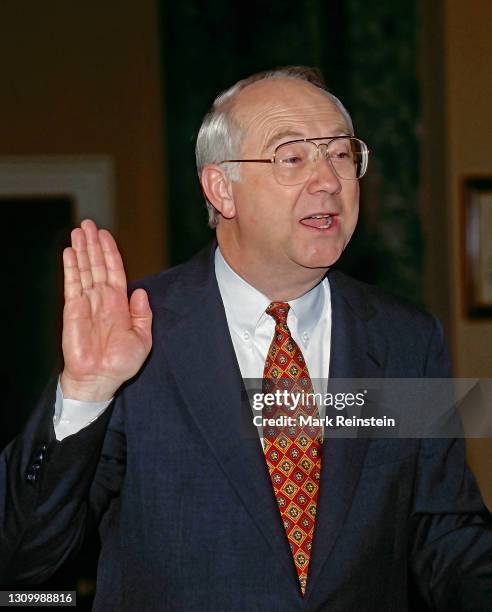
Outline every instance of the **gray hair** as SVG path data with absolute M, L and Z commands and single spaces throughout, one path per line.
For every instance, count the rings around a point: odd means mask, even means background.
M 214 101 L 211 108 L 204 118 L 197 137 L 196 148 L 196 162 L 199 178 L 204 167 L 208 164 L 219 163 L 226 159 L 239 159 L 241 147 L 245 134 L 241 126 L 235 118 L 232 111 L 235 99 L 239 92 L 248 86 L 261 80 L 290 78 L 308 82 L 322 90 L 340 111 L 351 133 L 354 133 L 351 117 L 339 99 L 329 92 L 319 69 L 301 66 L 289 66 L 276 69 L 260 72 L 238 82 L 218 96 Z M 209 220 L 208 223 L 211 228 L 216 228 L 221 215 L 205 197 Z M 239 180 L 239 163 L 230 163 L 225 166 L 224 170 L 228 178 L 233 181 Z

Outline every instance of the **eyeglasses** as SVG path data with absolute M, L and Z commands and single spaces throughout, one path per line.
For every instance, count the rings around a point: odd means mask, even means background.
M 282 144 L 275 148 L 273 156 L 269 159 L 235 159 L 225 160 L 219 163 L 245 162 L 252 163 L 273 163 L 274 177 L 280 185 L 290 186 L 300 184 L 308 180 L 313 173 L 320 156 L 329 162 L 336 176 L 344 180 L 356 180 L 362 178 L 367 170 L 369 150 L 365 142 L 355 137 L 341 136 L 293 140 Z M 329 140 L 316 145 L 316 141 Z

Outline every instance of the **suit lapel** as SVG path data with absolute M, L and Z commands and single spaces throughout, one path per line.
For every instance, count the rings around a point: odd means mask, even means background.
M 213 255 L 215 248 L 202 254 L 184 268 L 179 280 L 162 300 L 161 327 L 155 330 L 157 349 L 162 350 L 173 371 L 186 405 L 205 441 L 258 528 L 270 545 L 275 556 L 286 569 L 286 588 L 292 588 L 293 594 L 298 594 L 297 576 L 278 510 L 257 432 L 252 422 L 250 405 L 244 401 L 244 387 L 227 324 L 226 317 L 215 276 Z M 378 336 L 371 334 L 370 320 L 374 313 L 364 300 L 365 296 L 349 279 L 336 273 L 330 273 L 332 316 L 330 379 L 383 377 L 386 348 Z M 325 440 L 316 526 L 307 586 L 306 603 L 341 530 L 349 510 L 367 450 L 368 439 L 338 439 Z
M 295 570 L 272 489 L 271 483 L 257 431 L 253 424 L 251 408 L 244 395 L 244 386 L 228 328 L 226 317 L 215 276 L 213 261 L 214 247 L 208 260 L 191 275 L 188 283 L 180 284 L 177 291 L 169 297 L 167 306 L 172 305 L 173 313 L 168 316 L 158 335 L 159 348 L 165 353 L 167 361 L 171 364 L 175 377 L 188 409 L 202 435 L 251 517 L 270 545 L 277 559 L 284 564 L 287 577 L 290 573 L 294 579 L 285 581 L 292 584 L 293 592 L 297 589 Z
M 329 274 L 332 308 L 332 322 L 329 388 L 330 393 L 337 387 L 337 379 L 370 378 L 383 377 L 386 348 L 379 337 L 372 335 L 370 320 L 374 313 L 361 291 L 346 277 L 335 272 Z M 306 601 L 312 591 L 326 561 L 342 528 L 349 510 L 361 472 L 368 445 L 368 439 L 359 439 L 327 438 L 324 443 L 319 497 L 313 547 L 307 584 Z M 343 386 L 343 381 L 339 381 L 340 390 L 347 390 L 347 385 Z

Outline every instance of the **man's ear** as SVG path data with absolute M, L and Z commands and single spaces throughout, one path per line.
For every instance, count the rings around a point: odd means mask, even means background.
M 201 183 L 203 191 L 207 199 L 222 216 L 229 219 L 234 217 L 236 213 L 232 191 L 231 181 L 227 176 L 224 170 L 220 165 L 214 164 L 208 164 L 202 169 L 201 176 Z

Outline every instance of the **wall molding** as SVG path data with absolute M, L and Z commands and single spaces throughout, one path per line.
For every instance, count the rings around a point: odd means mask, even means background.
M 115 226 L 114 211 L 114 195 L 115 191 L 114 164 L 111 156 L 83 155 L 85 156 L 0 157 L 0 204 L 3 197 L 21 197 L 68 196 L 74 201 L 74 223 L 79 224 L 82 219 L 91 218 L 100 226 L 113 231 Z

